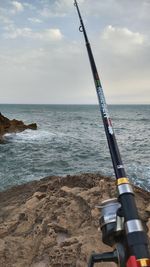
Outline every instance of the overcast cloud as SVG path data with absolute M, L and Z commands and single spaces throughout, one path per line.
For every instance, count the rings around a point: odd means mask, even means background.
M 78 31 L 79 23 L 78 17 L 72 0 L 22 0 L 18 1 L 6 0 L 0 0 L 0 89 L 0 103 L 38 103 L 55 104 L 53 103 L 71 104 L 76 103 L 93 104 L 97 103 L 97 99 L 87 54 L 82 34 Z M 150 0 L 107 0 L 103 1 L 95 0 L 78 0 L 80 7 L 87 30 L 107 100 L 109 104 L 131 103 L 138 104 L 150 104 L 150 15 Z

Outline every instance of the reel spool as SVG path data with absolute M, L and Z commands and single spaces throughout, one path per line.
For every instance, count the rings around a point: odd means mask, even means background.
M 121 217 L 121 205 L 117 200 L 116 198 L 112 198 L 114 199 L 110 199 L 103 201 L 99 207 L 101 210 L 101 216 L 99 220 L 100 227 L 102 232 L 102 239 L 104 243 L 111 247 L 115 244 L 119 242 L 123 233 L 123 231 L 124 225 L 123 227 L 124 219 L 122 215 Z

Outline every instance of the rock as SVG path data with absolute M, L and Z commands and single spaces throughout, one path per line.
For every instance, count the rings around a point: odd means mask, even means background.
M 146 209 L 146 211 L 150 213 L 150 203 Z
M 1 143 L 3 140 L 3 136 L 7 133 L 12 133 L 21 132 L 27 129 L 28 129 L 36 130 L 37 128 L 37 124 L 35 123 L 31 123 L 33 124 L 26 125 L 21 121 L 15 119 L 11 120 L 10 121 L 7 117 L 3 116 L 0 112 L 0 139 Z
M 4 240 L 2 239 L 0 239 L 0 255 L 4 252 L 6 245 Z
M 33 197 L 26 202 L 25 204 L 25 208 L 30 209 L 28 210 L 33 210 L 37 207 L 39 200 L 38 198 L 34 196 L 35 197 Z
M 37 128 L 37 124 L 36 123 L 33 123 L 28 125 L 27 126 L 28 129 L 36 130 Z
M 148 235 L 150 239 L 150 219 L 149 219 L 147 224 L 148 230 Z
M 34 197 L 35 197 L 39 200 L 40 200 L 46 197 L 46 193 L 39 192 L 35 192 L 33 196 Z
M 102 235 L 99 229 L 99 210 L 96 206 L 100 204 L 102 200 L 115 197 L 116 193 L 115 183 L 113 179 L 96 174 L 82 174 L 84 175 L 61 177 L 49 177 L 22 185 L 13 187 L 6 191 L 0 193 L 0 266 L 5 267 L 86 267 L 90 255 L 93 251 L 101 253 L 112 250 L 102 243 Z M 148 232 L 150 237 L 150 230 L 149 205 L 150 193 L 136 187 L 135 189 L 136 195 L 136 200 L 141 218 L 147 225 Z M 111 263 L 102 263 L 95 266 L 108 267 L 117 265 Z
M 36 263 L 31 265 L 31 267 L 49 267 L 49 263 L 47 261 L 47 263 L 44 261 L 40 261 L 42 262 Z

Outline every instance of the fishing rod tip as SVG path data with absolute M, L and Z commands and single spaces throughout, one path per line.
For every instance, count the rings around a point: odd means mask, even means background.
M 78 1 L 74 0 L 74 6 L 77 6 L 77 2 Z

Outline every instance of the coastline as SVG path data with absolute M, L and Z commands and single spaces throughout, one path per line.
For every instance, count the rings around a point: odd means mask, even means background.
M 0 193 L 0 262 L 2 267 L 23 267 L 27 266 L 36 267 L 53 267 L 57 266 L 70 267 L 83 267 L 87 265 L 88 259 L 92 251 L 101 252 L 112 250 L 101 242 L 101 231 L 98 231 L 99 223 L 99 211 L 95 206 L 100 204 L 102 200 L 110 198 L 116 197 L 116 190 L 115 181 L 108 177 L 96 174 L 82 174 L 71 176 L 69 175 L 65 177 L 53 176 L 44 178 L 39 181 L 35 181 L 25 184 L 13 187 Z M 137 205 L 141 219 L 146 223 L 149 236 L 150 238 L 150 193 L 138 187 L 134 187 Z M 105 263 L 100 266 L 114 266 L 114 265 Z

